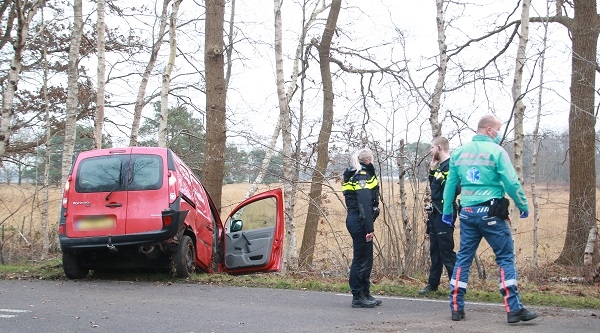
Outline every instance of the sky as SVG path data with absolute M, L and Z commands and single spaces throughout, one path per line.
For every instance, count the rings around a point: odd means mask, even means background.
M 436 61 L 437 45 L 435 18 L 435 1 L 345 0 L 338 21 L 338 33 L 333 40 L 334 46 L 363 50 L 362 54 L 375 59 L 382 65 L 406 59 L 402 64 L 411 75 L 406 80 L 412 80 L 418 85 L 430 74 Z M 271 134 L 278 116 L 273 43 L 273 3 L 255 0 L 245 0 L 236 2 L 236 53 L 227 101 L 230 135 L 229 140 L 243 145 L 249 141 L 235 135 L 239 132 L 252 132 L 256 138 L 267 139 Z M 360 78 L 355 75 L 340 75 L 334 83 L 336 124 L 334 131 L 343 131 L 346 126 L 364 121 L 365 109 L 368 109 L 369 122 L 364 129 L 381 142 L 397 142 L 400 137 L 409 142 L 420 140 L 429 141 L 428 108 L 414 91 L 408 91 L 408 84 L 400 86 L 381 76 L 372 78 L 374 98 L 364 107 L 357 97 L 360 92 Z M 478 81 L 444 94 L 440 121 L 448 111 L 464 120 L 462 127 L 474 128 L 480 116 L 492 112 L 507 122 L 512 106 L 511 89 L 517 41 L 499 58 L 496 65 L 485 71 L 488 76 L 505 75 L 502 82 Z M 563 28 L 552 26 L 545 75 L 542 129 L 565 131 L 568 117 L 568 95 L 570 56 L 568 36 Z M 453 3 L 447 7 L 447 39 L 449 50 L 502 24 L 520 18 L 520 9 L 515 1 L 500 1 L 485 0 L 463 6 Z M 502 46 L 507 35 L 501 35 L 482 43 L 475 43 L 450 61 L 446 88 L 454 88 L 461 73 L 455 69 L 459 66 L 482 64 Z M 526 73 L 523 86 L 530 91 L 525 98 L 528 112 L 537 111 L 539 78 L 538 57 L 543 32 L 540 24 L 531 24 Z M 284 72 L 287 79 L 292 73 L 292 58 L 296 48 L 301 18 L 298 1 L 284 1 L 282 16 L 284 27 Z M 306 128 L 314 139 L 319 127 L 311 127 L 320 117 L 322 105 L 317 61 L 312 58 L 309 73 L 311 78 L 305 98 Z M 179 48 L 187 52 L 186 58 L 202 61 L 203 34 L 193 32 L 205 29 L 202 21 L 187 26 L 179 35 Z M 113 93 L 115 101 L 134 98 L 138 82 L 111 82 L 106 88 Z M 442 132 L 452 137 L 452 144 L 457 145 L 472 136 L 472 130 L 461 128 L 461 124 L 445 119 Z M 203 14 L 192 1 L 182 1 L 180 23 Z M 121 110 L 107 110 L 107 114 L 125 127 L 130 126 L 132 120 Z M 324 21 L 328 15 L 326 10 L 309 34 L 309 38 L 320 38 Z M 204 109 L 204 95 L 190 89 L 185 92 L 199 108 Z M 531 16 L 545 13 L 545 1 L 533 0 Z M 176 72 L 183 73 L 187 71 L 186 59 L 179 55 L 176 62 Z M 200 79 L 174 75 L 174 86 Z M 358 68 L 369 64 L 355 58 L 345 58 L 346 63 Z M 532 115 L 525 119 L 525 130 L 531 132 L 536 118 Z M 148 92 L 158 89 L 160 76 L 152 80 Z M 426 86 L 431 90 L 436 78 L 435 74 L 427 80 Z M 153 109 L 151 104 L 144 109 L 144 115 L 150 117 Z M 127 144 L 126 136 L 118 134 L 116 140 Z M 169 47 L 165 43 L 161 52 L 164 57 Z M 299 104 L 296 97 L 291 108 L 297 109 Z M 162 70 L 164 63 L 158 62 L 156 70 Z M 148 18 L 138 17 L 138 24 Z M 197 111 L 197 117 L 202 118 L 204 113 Z M 92 69 L 94 64 L 92 59 L 88 65 Z M 111 21 L 112 26 L 122 23 Z M 171 97 L 171 104 L 178 103 Z

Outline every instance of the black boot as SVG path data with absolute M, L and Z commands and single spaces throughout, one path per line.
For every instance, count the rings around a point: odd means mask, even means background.
M 532 320 L 538 317 L 538 314 L 532 311 L 530 311 L 524 308 L 520 309 L 520 310 L 507 313 L 507 319 L 508 323 L 516 323 L 522 321 L 527 321 Z
M 352 306 L 354 308 L 372 308 L 377 304 L 375 303 L 377 302 L 368 300 L 365 296 L 364 293 L 360 292 L 362 293 L 353 293 Z
M 438 286 L 436 286 L 428 284 L 425 288 L 419 291 L 419 294 L 426 294 L 432 292 L 434 292 L 438 290 Z
M 382 301 L 379 299 L 373 297 L 370 293 L 370 291 L 366 291 L 365 293 L 365 297 L 370 301 L 375 302 L 375 305 L 378 306 L 382 304 Z

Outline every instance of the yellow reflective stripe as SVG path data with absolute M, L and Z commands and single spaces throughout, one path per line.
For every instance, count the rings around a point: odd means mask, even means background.
M 349 181 L 342 184 L 342 191 L 353 191 L 357 190 L 358 184 L 358 182 L 354 181 Z M 369 180 L 366 181 L 366 186 L 363 188 L 369 189 L 373 189 L 378 186 L 378 180 L 376 176 L 372 176 Z
M 374 176 L 372 176 L 371 179 L 367 180 L 366 184 L 367 184 L 366 188 L 371 189 L 376 188 L 374 187 L 378 186 L 378 179 Z

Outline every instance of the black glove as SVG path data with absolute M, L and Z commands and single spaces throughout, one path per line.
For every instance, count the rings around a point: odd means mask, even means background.
M 380 211 L 378 207 L 374 207 L 373 210 L 373 221 L 375 221 L 379 215 L 380 213 Z

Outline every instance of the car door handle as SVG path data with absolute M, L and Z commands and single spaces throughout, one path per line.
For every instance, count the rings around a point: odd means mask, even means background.
M 120 203 L 109 203 L 104 206 L 108 207 L 122 207 L 122 204 Z
M 240 235 L 239 234 L 235 234 L 231 237 L 235 239 L 236 239 L 240 237 Z

